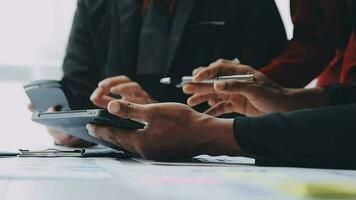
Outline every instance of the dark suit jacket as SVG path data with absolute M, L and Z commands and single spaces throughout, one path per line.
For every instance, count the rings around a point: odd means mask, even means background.
M 97 83 L 105 78 L 120 75 L 127 75 L 133 80 L 138 81 L 147 92 L 158 100 L 185 102 L 186 98 L 181 91 L 170 87 L 164 87 L 159 84 L 159 78 L 166 76 L 180 77 L 184 75 L 190 75 L 193 69 L 200 66 L 205 66 L 219 58 L 231 59 L 238 57 L 242 62 L 259 68 L 268 64 L 270 60 L 279 54 L 286 44 L 286 34 L 276 6 L 274 0 L 178 0 L 175 16 L 172 27 L 172 36 L 170 40 L 169 54 L 166 68 L 159 74 L 152 74 L 145 76 L 136 74 L 136 70 L 138 38 L 140 30 L 142 17 L 141 10 L 141 0 L 79 0 L 70 37 L 65 59 L 63 65 L 64 75 L 62 83 L 66 89 L 72 109 L 92 107 L 88 97 L 96 87 Z

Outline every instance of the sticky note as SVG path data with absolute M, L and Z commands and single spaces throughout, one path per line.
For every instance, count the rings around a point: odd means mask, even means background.
M 281 190 L 288 193 L 300 196 L 315 198 L 322 199 L 356 199 L 356 183 L 340 182 L 310 182 L 306 183 L 298 183 L 286 184 L 280 187 Z
M 356 185 L 345 183 L 309 183 L 305 185 L 305 192 L 307 196 L 321 198 L 328 198 L 326 199 L 333 198 L 352 198 L 356 199 Z

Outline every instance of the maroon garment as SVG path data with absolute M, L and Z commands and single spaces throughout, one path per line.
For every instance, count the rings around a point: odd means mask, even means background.
M 355 38 L 351 36 L 351 27 L 349 20 L 350 9 L 352 0 L 291 0 L 291 6 L 292 18 L 294 25 L 294 37 L 290 42 L 288 46 L 282 54 L 261 70 L 263 72 L 277 82 L 286 87 L 303 87 L 320 74 L 319 85 L 327 85 L 335 83 L 347 83 L 356 80 L 354 69 L 355 67 L 355 51 Z
M 340 84 L 345 84 L 350 83 L 356 80 L 356 40 L 354 32 L 350 37 L 349 43 L 347 49 L 343 52 L 339 50 L 338 51 L 333 61 L 322 74 L 319 79 L 318 84 L 318 85 L 322 86 L 339 83 Z
M 352 1 L 356 0 L 348 0 L 344 2 L 345 6 L 343 10 L 338 10 L 338 15 L 342 17 L 347 19 L 343 21 L 334 21 L 335 26 L 334 30 L 338 31 L 339 41 L 346 39 L 348 39 L 348 43 L 340 43 L 337 49 L 336 54 L 333 60 L 319 78 L 318 85 L 323 86 L 333 84 L 345 84 L 350 83 L 356 80 L 356 36 L 352 29 L 350 22 L 356 19 L 350 18 L 352 17 L 351 12 L 356 12 L 356 10 L 351 10 Z M 338 28 L 337 24 L 342 24 L 347 28 L 341 29 L 335 29 Z M 340 1 L 336 0 L 334 1 Z

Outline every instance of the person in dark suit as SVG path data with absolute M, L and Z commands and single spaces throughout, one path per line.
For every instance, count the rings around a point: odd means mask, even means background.
M 195 0 L 165 0 L 159 1 L 153 0 L 146 6 L 147 1 L 135 0 L 79 0 L 65 59 L 63 65 L 64 74 L 62 82 L 68 89 L 72 109 L 93 107 L 89 97 L 103 79 L 119 76 L 125 76 L 133 82 L 137 82 L 140 87 L 153 99 L 157 101 L 166 101 L 185 102 L 187 96 L 174 87 L 162 86 L 159 80 L 163 77 L 170 76 L 179 78 L 185 75 L 190 75 L 192 70 L 198 66 L 204 66 L 219 58 L 233 58 L 238 57 L 241 61 L 257 68 L 265 66 L 284 49 L 287 41 L 285 31 L 277 8 L 273 0 L 260 1 L 256 0 L 226 0 L 219 2 L 212 0 L 199 1 Z M 166 2 L 165 5 L 152 6 L 158 2 Z M 153 13 L 158 11 L 161 21 Z M 165 30 L 155 30 L 160 28 Z
M 138 103 L 145 103 L 171 101 L 184 103 L 188 97 L 180 90 L 169 86 L 163 86 L 159 83 L 160 78 L 168 76 L 175 78 L 179 78 L 185 75 L 190 75 L 192 70 L 198 66 L 204 66 L 219 58 L 226 58 L 233 59 L 238 57 L 241 61 L 257 68 L 264 67 L 285 48 L 287 41 L 284 27 L 274 0 L 226 0 L 220 1 L 208 0 L 79 0 L 63 65 L 64 76 L 61 83 L 65 89 L 72 109 L 86 109 L 96 107 L 106 107 L 107 103 L 115 97 Z M 54 133 L 57 143 L 73 145 L 77 140 L 69 136 Z
M 107 141 L 115 143 L 131 151 L 136 152 L 147 158 L 159 160 L 186 158 L 202 154 L 217 155 L 248 156 L 256 158 L 257 164 L 262 165 L 325 168 L 356 169 L 356 160 L 352 159 L 356 152 L 356 83 L 325 86 L 308 89 L 300 88 L 295 89 L 282 87 L 260 72 L 246 65 L 227 60 L 219 60 L 208 67 L 197 71 L 194 76 L 197 82 L 220 75 L 243 74 L 252 73 L 256 76 L 253 82 L 221 81 L 211 85 L 200 85 L 199 92 L 207 92 L 199 97 L 203 99 L 212 94 L 221 96 L 222 102 L 216 109 L 220 113 L 235 111 L 245 114 L 250 117 L 237 117 L 233 119 L 223 119 L 215 118 L 210 115 L 198 113 L 186 105 L 174 103 L 167 103 L 143 105 L 117 100 L 112 101 L 107 105 L 110 112 L 119 116 L 148 122 L 148 126 L 144 129 L 132 131 L 128 131 L 93 125 L 87 125 L 90 134 Z M 356 2 L 355 0 L 350 3 L 352 9 L 344 11 L 349 13 L 352 30 L 348 47 L 345 52 L 354 59 L 344 59 L 344 68 L 340 69 L 340 79 L 354 73 L 356 53 L 356 44 L 353 39 L 356 34 L 355 20 Z M 188 90 L 194 85 L 186 85 L 184 90 Z

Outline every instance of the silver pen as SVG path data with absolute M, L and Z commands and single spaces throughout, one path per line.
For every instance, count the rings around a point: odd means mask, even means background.
M 222 76 L 211 79 L 206 80 L 199 82 L 195 82 L 198 83 L 206 83 L 211 84 L 217 81 L 228 80 L 233 80 L 247 82 L 253 81 L 255 77 L 254 78 L 254 74 L 247 74 L 243 75 Z M 178 80 L 171 80 L 173 79 L 169 77 L 163 78 L 160 81 L 161 84 L 169 85 L 172 84 L 176 84 L 176 87 L 180 88 L 184 86 L 185 84 L 194 83 L 193 78 L 192 76 L 185 76 L 180 80 L 182 82 L 178 83 L 178 84 L 176 83 L 180 81 Z M 236 63 L 240 63 L 240 60 L 237 58 L 231 60 Z
M 175 86 L 179 87 L 183 87 L 183 85 L 191 83 L 205 83 L 210 84 L 214 83 L 218 81 L 228 80 L 232 80 L 245 82 L 249 82 L 254 80 L 254 74 L 245 74 L 243 75 L 239 75 L 225 76 L 221 76 L 211 79 L 205 80 L 200 82 L 196 82 L 194 81 L 192 76 L 188 76 L 182 77 L 181 82 Z M 162 78 L 160 81 L 161 84 L 169 85 L 170 84 L 175 84 L 170 77 L 165 77 L 167 78 Z

